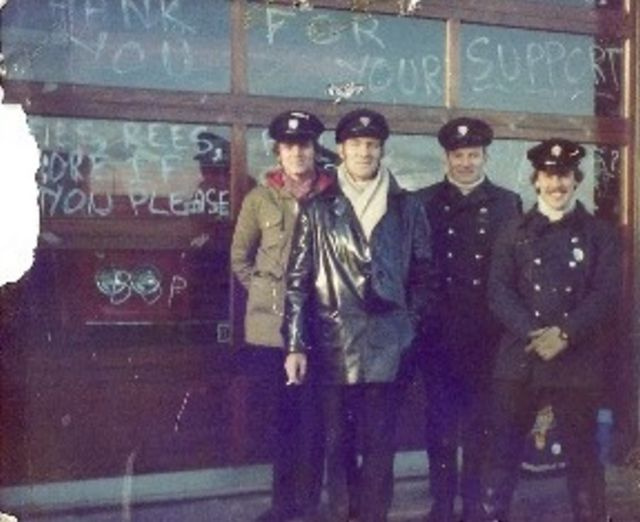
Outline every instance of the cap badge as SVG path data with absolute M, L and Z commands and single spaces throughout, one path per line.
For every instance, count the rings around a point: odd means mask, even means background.
M 359 119 L 359 120 L 363 127 L 367 127 L 370 124 L 371 120 L 369 117 L 365 116 L 361 116 Z
M 292 118 L 288 120 L 288 128 L 294 130 L 298 128 L 299 124 L 299 120 L 295 118 Z
M 459 135 L 462 136 L 466 136 L 469 130 L 468 126 L 464 125 L 460 125 L 457 129 Z
M 562 148 L 560 145 L 556 144 L 551 149 L 551 155 L 557 158 L 558 157 L 562 154 Z
M 293 111 L 292 110 L 291 115 L 297 118 L 300 118 L 309 119 L 309 115 L 306 113 L 298 111 Z

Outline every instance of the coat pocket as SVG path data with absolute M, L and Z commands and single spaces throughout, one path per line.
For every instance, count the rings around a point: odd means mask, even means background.
M 378 318 L 372 322 L 369 326 L 368 338 L 370 346 L 376 349 L 399 350 L 403 350 L 409 347 L 414 337 L 414 328 L 408 312 L 403 311 L 401 312 L 392 312 Z
M 274 277 L 267 273 L 257 272 L 251 276 L 247 306 L 247 314 L 264 314 L 264 313 L 283 316 L 284 302 L 283 280 Z

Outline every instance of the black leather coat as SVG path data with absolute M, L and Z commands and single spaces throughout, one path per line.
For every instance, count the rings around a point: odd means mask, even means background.
M 490 306 L 507 330 L 501 339 L 494 376 L 503 379 L 526 380 L 535 386 L 568 387 L 600 387 L 604 370 L 603 359 L 606 342 L 599 342 L 601 333 L 611 328 L 611 318 L 615 311 L 621 287 L 621 251 L 616 231 L 607 223 L 596 219 L 578 202 L 576 209 L 559 221 L 552 224 L 534 208 L 521 219 L 511 224 L 497 239 L 491 266 L 488 295 Z M 558 325 L 569 335 L 569 347 L 551 361 L 544 362 L 536 353 L 524 353 L 528 333 L 536 328 Z
M 514 192 L 498 186 L 486 179 L 468 195 L 463 195 L 458 188 L 445 179 L 418 192 L 424 206 L 433 234 L 435 258 L 440 268 L 443 291 L 442 307 L 440 313 L 440 335 L 432 335 L 422 342 L 429 353 L 422 357 L 425 364 L 433 364 L 433 358 L 444 364 L 460 378 L 476 380 L 481 377 L 489 380 L 493 366 L 493 356 L 501 328 L 488 308 L 486 297 L 491 250 L 498 232 L 507 222 L 521 216 L 522 204 L 520 197 Z M 438 330 L 431 327 L 433 334 Z
M 408 351 L 421 318 L 428 314 L 435 298 L 437 279 L 433 274 L 432 255 L 429 226 L 419 200 L 411 193 L 401 190 L 392 178 L 388 198 L 388 210 L 376 226 L 369 242 L 365 237 L 350 202 L 337 186 L 324 192 L 301 210 L 293 237 L 291 254 L 287 275 L 287 287 L 283 330 L 286 349 L 290 352 L 311 351 L 311 361 L 318 365 L 321 381 L 344 384 L 394 381 L 404 354 Z

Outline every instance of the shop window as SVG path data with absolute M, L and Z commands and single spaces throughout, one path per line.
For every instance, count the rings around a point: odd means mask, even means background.
M 250 7 L 247 18 L 249 90 L 252 94 L 303 97 L 341 101 L 348 98 L 358 102 L 378 102 L 432 106 L 443 106 L 445 22 L 349 11 L 303 10 L 283 7 L 254 5 Z
M 170 89 L 216 92 L 228 92 L 230 84 L 230 55 L 229 2 L 225 0 L 209 0 L 205 2 L 144 2 L 125 0 L 116 3 L 102 2 L 82 2 L 75 0 L 22 0 L 10 3 L 3 11 L 3 52 L 6 58 L 9 79 L 21 80 L 162 89 Z
M 222 221 L 229 221 L 229 128 L 163 122 L 141 122 L 109 120 L 55 118 L 32 116 L 28 121 L 42 152 L 40 170 L 38 176 L 41 212 L 44 218 L 64 217 L 127 218 L 150 217 L 207 217 Z
M 466 24 L 462 26 L 461 49 L 461 103 L 463 107 L 539 113 L 577 115 L 600 115 L 598 108 L 600 99 L 618 100 L 620 93 L 620 87 L 622 49 L 619 44 L 599 41 L 590 36 L 501 28 Z
M 392 134 L 385 145 L 384 164 L 389 167 L 402 187 L 408 190 L 416 190 L 426 187 L 443 179 L 445 170 L 444 163 L 444 153 L 435 136 Z M 578 190 L 577 195 L 589 210 L 615 222 L 618 214 L 618 192 L 620 173 L 620 148 L 603 145 L 586 145 L 587 154 L 581 164 L 585 177 Z M 530 183 L 532 168 L 526 157 L 527 150 L 539 142 L 500 139 L 493 142 L 488 149 L 488 157 L 485 169 L 491 180 L 520 194 L 526 210 L 535 203 L 535 193 Z M 276 163 L 271 151 L 272 141 L 268 138 L 266 130 L 252 129 L 247 133 L 249 175 L 260 183 L 265 172 Z M 320 143 L 325 152 L 324 156 L 334 155 L 335 164 L 340 162 L 335 156 L 335 145 L 333 141 L 333 129 L 321 135 Z

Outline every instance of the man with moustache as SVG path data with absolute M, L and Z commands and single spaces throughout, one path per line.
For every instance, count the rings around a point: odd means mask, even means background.
M 490 306 L 505 329 L 501 339 L 493 378 L 494 430 L 482 503 L 483 521 L 506 521 L 517 478 L 520 459 L 525 438 L 532 425 L 539 407 L 548 404 L 552 405 L 567 462 L 567 484 L 575 522 L 601 522 L 606 520 L 604 470 L 599 460 L 596 436 L 597 408 L 604 370 L 604 344 L 597 341 L 615 309 L 621 285 L 620 248 L 616 232 L 610 225 L 593 217 L 575 197 L 575 190 L 584 177 L 578 165 L 586 152 L 581 145 L 565 139 L 551 138 L 530 149 L 527 156 L 534 168 L 531 180 L 539 197 L 533 209 L 507 227 L 497 239 L 491 265 L 488 295 Z
M 399 187 L 392 174 L 380 163 L 389 131 L 385 117 L 374 111 L 359 108 L 343 116 L 336 127 L 336 141 L 342 162 L 338 169 L 338 183 L 311 201 L 301 212 L 294 234 L 288 271 L 284 331 L 288 354 L 285 365 L 290 381 L 297 384 L 304 381 L 308 369 L 319 373 L 326 437 L 328 511 L 324 520 L 332 522 L 346 522 L 356 503 L 360 522 L 386 522 L 393 489 L 393 466 L 397 394 L 396 377 L 423 316 L 429 313 L 437 280 L 432 274 L 430 231 L 420 201 Z M 349 491 L 348 469 L 355 430 L 362 436 L 358 491 Z
M 277 115 L 268 128 L 269 136 L 275 141 L 273 149 L 279 165 L 266 173 L 264 184 L 254 188 L 244 199 L 234 232 L 231 248 L 231 263 L 233 272 L 248 292 L 245 320 L 245 337 L 248 347 L 242 350 L 239 359 L 242 372 L 252 375 L 260 387 L 258 391 L 262 397 L 275 396 L 273 476 L 271 509 L 258 517 L 258 522 L 279 522 L 293 519 L 316 508 L 320 498 L 323 469 L 322 438 L 319 407 L 312 379 L 299 389 L 286 386 L 284 342 L 281 334 L 284 306 L 286 265 L 288 261 L 294 224 L 301 205 L 319 194 L 333 183 L 333 176 L 316 166 L 315 161 L 319 146 L 318 139 L 325 127 L 316 116 L 305 111 L 293 110 Z
M 486 291 L 491 248 L 500 226 L 521 214 L 521 199 L 516 193 L 496 185 L 489 180 L 484 170 L 487 159 L 487 147 L 492 143 L 493 131 L 483 120 L 463 117 L 451 120 L 439 130 L 438 139 L 445 152 L 446 172 L 445 179 L 419 192 L 433 231 L 434 251 L 442 279 L 443 295 L 439 324 L 425 329 L 427 335 L 418 340 L 421 353 L 419 359 L 427 397 L 426 426 L 431 496 L 433 502 L 428 518 L 428 522 L 450 522 L 454 520 L 454 505 L 458 484 L 457 450 L 460 445 L 463 451 L 463 464 L 460 483 L 464 521 L 470 519 L 480 494 L 480 468 L 486 442 L 489 384 L 499 329 L 486 304 Z

